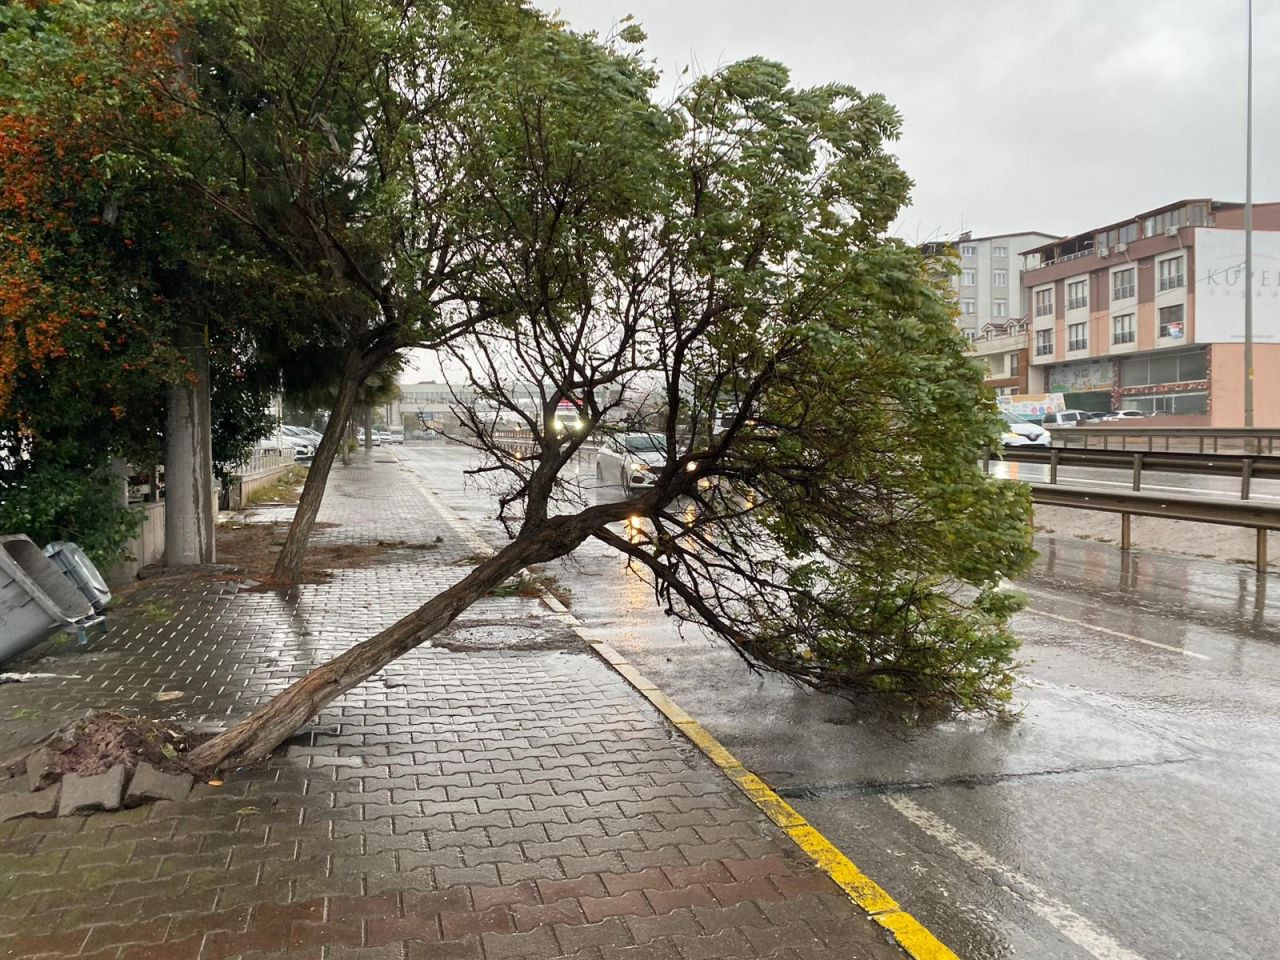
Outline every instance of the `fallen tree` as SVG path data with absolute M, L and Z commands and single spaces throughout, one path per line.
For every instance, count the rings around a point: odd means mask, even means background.
M 468 372 L 479 399 L 459 406 L 467 441 L 484 454 L 477 475 L 494 483 L 511 542 L 415 612 L 303 677 L 252 715 L 191 752 L 191 764 L 206 769 L 258 761 L 331 701 L 436 634 L 488 591 L 522 569 L 567 555 L 591 537 L 615 548 L 646 574 L 670 614 L 713 629 L 752 665 L 781 672 L 813 687 L 896 699 L 917 706 L 998 712 L 1009 697 L 1015 641 L 1006 624 L 1016 605 L 1000 584 L 1030 562 L 1029 499 L 1018 485 L 986 480 L 976 464 L 1000 433 L 991 400 L 954 327 L 951 304 L 922 253 L 886 235 L 911 186 L 887 149 L 900 124 L 890 104 L 843 85 L 794 90 L 783 66 L 760 59 L 737 63 L 692 82 L 665 108 L 649 101 L 656 78 L 638 58 L 565 31 L 515 50 L 506 69 L 485 75 L 486 123 L 463 129 L 469 191 L 454 216 L 467 274 L 453 279 L 467 333 L 447 349 Z M 657 454 L 636 472 L 646 481 L 621 501 L 603 500 L 569 468 L 589 435 L 624 437 L 646 434 Z M 524 446 L 514 447 L 495 430 L 495 411 L 523 426 Z M 555 415 L 566 399 L 582 413 L 585 429 L 566 428 Z M 643 35 L 628 25 L 619 41 L 637 43 Z

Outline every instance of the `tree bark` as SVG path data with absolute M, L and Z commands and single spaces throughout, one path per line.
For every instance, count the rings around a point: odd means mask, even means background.
M 364 434 L 364 445 L 366 453 L 371 453 L 373 446 L 372 423 L 373 425 L 373 414 L 371 405 L 366 405 L 363 410 Z
M 215 560 L 215 519 L 211 433 L 210 387 L 207 337 L 205 327 L 183 324 L 175 331 L 174 344 L 190 365 L 189 376 L 169 388 L 165 441 L 165 564 L 171 566 L 211 563 Z
M 430 600 L 412 614 L 304 676 L 243 721 L 192 751 L 186 758 L 193 770 L 207 773 L 216 769 L 255 763 L 268 757 L 277 746 L 337 697 L 350 690 L 405 653 L 439 633 L 484 594 L 531 563 L 545 562 L 572 550 L 582 537 L 568 538 L 549 529 L 513 540 L 503 550 L 474 568 L 466 577 Z
M 333 409 L 307 475 L 295 514 L 272 572 L 273 579 L 282 583 L 294 583 L 299 576 L 308 541 L 321 505 L 328 476 L 339 447 L 345 443 L 345 426 L 350 418 L 356 394 L 360 386 L 360 379 L 357 373 L 345 373 L 339 385 Z

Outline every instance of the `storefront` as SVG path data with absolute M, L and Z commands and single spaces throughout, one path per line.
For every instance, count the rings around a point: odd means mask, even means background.
M 1115 361 L 1109 358 L 1084 360 L 1048 366 L 1045 376 L 1045 389 L 1047 393 L 1062 393 L 1066 409 L 1102 412 L 1113 411 L 1113 397 L 1116 384 Z

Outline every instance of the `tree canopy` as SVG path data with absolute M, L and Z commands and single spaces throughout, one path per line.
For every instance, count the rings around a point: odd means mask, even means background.
M 496 484 L 511 543 L 419 610 L 298 681 L 258 713 L 195 751 L 201 764 L 257 759 L 331 699 L 442 629 L 485 591 L 525 567 L 566 555 L 590 537 L 614 547 L 643 570 L 671 614 L 710 627 L 754 665 L 783 672 L 806 684 L 928 708 L 998 711 L 1009 696 L 1014 641 L 1006 622 L 1017 605 L 1001 584 L 1030 562 L 1029 498 L 1020 486 L 986 479 L 977 462 L 999 439 L 999 418 L 953 324 L 953 307 L 925 256 L 887 233 L 911 186 L 889 150 L 901 121 L 886 100 L 843 84 L 797 89 L 780 63 L 750 59 L 694 79 L 666 106 L 655 102 L 656 77 L 636 48 L 644 34 L 631 25 L 607 41 L 562 30 L 508 42 L 501 62 L 479 61 L 468 77 L 484 110 L 463 118 L 465 172 L 454 230 L 458 264 L 447 288 L 466 324 L 446 348 L 470 376 L 478 401 L 461 409 L 465 440 L 485 454 L 477 473 Z M 652 433 L 667 455 L 647 468 L 650 481 L 618 502 L 596 496 L 569 466 L 588 439 L 638 430 Z M 494 407 L 523 424 L 529 445 L 519 452 L 494 430 Z M 586 417 L 586 430 L 564 430 L 554 414 L 566 399 Z M 532 388 L 541 409 L 529 410 L 523 390 Z

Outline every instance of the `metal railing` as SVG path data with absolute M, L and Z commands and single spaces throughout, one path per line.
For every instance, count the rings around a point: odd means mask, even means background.
M 1185 521 L 1242 527 L 1256 530 L 1255 566 L 1259 573 L 1266 573 L 1268 564 L 1267 532 L 1280 529 L 1280 507 L 1244 501 L 1209 500 L 1189 497 L 1171 497 L 1149 493 L 1100 491 L 1094 488 L 1070 487 L 1041 483 L 1030 483 L 1033 502 L 1044 505 L 1118 513 L 1121 517 L 1121 550 L 1131 550 L 1131 519 L 1134 515 Z
M 1118 425 L 1113 427 L 1052 427 L 1054 442 L 1065 448 L 1078 447 L 1089 448 L 1095 441 L 1104 449 L 1143 449 L 1153 452 L 1159 445 L 1164 451 L 1193 450 L 1200 453 L 1211 452 L 1216 453 L 1228 443 L 1242 452 L 1272 455 L 1280 438 L 1280 428 L 1268 427 L 1241 428 L 1129 426 Z
M 1107 449 L 1014 447 L 1005 449 L 1000 456 L 1006 461 L 1045 465 L 1049 466 L 1049 484 L 1057 484 L 1059 467 L 1066 466 L 1123 470 L 1132 473 L 1132 490 L 1141 492 L 1144 473 L 1166 473 L 1217 476 L 1240 479 L 1240 500 L 1249 500 L 1251 491 L 1251 482 L 1255 479 L 1280 480 L 1280 456 L 1259 456 L 1235 454 L 1207 454 L 1184 452 L 1154 452 Z M 984 463 L 989 470 L 990 458 Z

